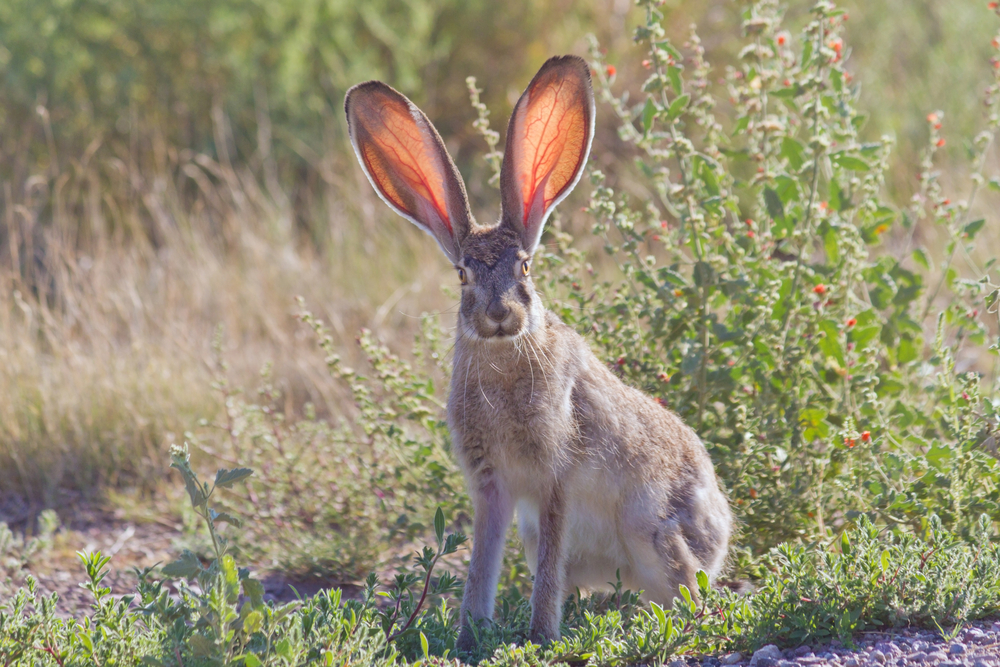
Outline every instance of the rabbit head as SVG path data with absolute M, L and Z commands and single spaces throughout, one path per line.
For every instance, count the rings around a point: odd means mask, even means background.
M 458 325 L 460 337 L 491 342 L 510 341 L 543 325 L 544 309 L 530 279 L 531 258 L 537 248 L 546 219 L 557 204 L 566 197 L 580 179 L 591 146 L 595 115 L 589 68 L 580 57 L 564 56 L 548 59 L 517 102 L 508 126 L 500 183 L 502 209 L 499 223 L 489 227 L 477 224 L 471 214 L 463 181 L 433 125 L 411 101 L 385 84 L 374 80 L 352 87 L 344 103 L 353 147 L 369 180 L 383 200 L 396 212 L 434 237 L 456 269 L 462 288 Z

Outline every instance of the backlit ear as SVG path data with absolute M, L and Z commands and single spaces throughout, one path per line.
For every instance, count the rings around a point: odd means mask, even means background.
M 511 225 L 521 235 L 524 248 L 528 253 L 533 253 L 539 241 L 545 221 L 555 206 L 569 194 L 579 180 L 589 153 L 594 131 L 594 104 L 589 67 L 583 59 L 575 56 L 553 57 L 545 62 L 520 98 L 514 110 L 508 127 L 504 160 L 501 173 L 501 190 L 503 211 L 502 224 Z
M 376 80 L 353 86 L 347 93 L 345 105 L 351 141 L 357 156 L 368 178 L 382 199 L 395 211 L 435 237 L 442 249 L 454 264 L 459 260 L 460 248 L 472 225 L 464 184 L 439 135 L 425 115 L 404 96 L 385 84 Z

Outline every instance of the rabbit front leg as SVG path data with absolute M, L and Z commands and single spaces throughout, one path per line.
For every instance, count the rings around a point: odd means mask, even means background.
M 565 553 L 564 549 L 565 531 L 564 501 L 562 491 L 558 487 L 553 489 L 548 499 L 543 503 L 539 515 L 537 564 L 531 600 L 532 613 L 529 631 L 530 640 L 537 643 L 559 639 L 562 606 L 565 596 Z
M 473 543 L 472 554 L 460 612 L 462 625 L 456 646 L 462 651 L 470 651 L 474 646 L 474 637 L 470 625 L 484 619 L 492 620 L 507 530 L 512 519 L 513 503 L 509 493 L 499 485 L 495 478 L 489 478 L 478 484 L 470 484 L 474 513 L 473 524 Z

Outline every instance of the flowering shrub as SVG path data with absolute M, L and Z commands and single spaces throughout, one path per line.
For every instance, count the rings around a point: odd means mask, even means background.
M 976 191 L 989 179 L 983 172 L 986 152 L 1000 121 L 1000 73 L 996 70 L 986 99 L 988 126 L 972 143 L 972 191 L 967 201 L 947 199 L 932 163 L 943 141 L 939 114 L 928 115 L 929 143 L 921 168 L 919 193 L 909 206 L 895 206 L 882 194 L 892 140 L 864 142 L 858 137 L 865 118 L 855 108 L 857 89 L 843 63 L 847 51 L 840 33 L 848 16 L 829 2 L 819 1 L 797 39 L 781 28 L 779 4 L 766 0 L 748 5 L 742 18 L 747 44 L 717 85 L 695 32 L 680 49 L 665 38 L 655 0 L 639 0 L 647 16 L 635 39 L 648 45 L 647 78 L 638 97 L 614 93 L 615 68 L 604 62 L 595 42 L 592 54 L 599 96 L 620 119 L 619 138 L 635 147 L 639 198 L 614 189 L 601 171 L 591 171 L 593 231 L 619 270 L 619 277 L 598 276 L 567 234 L 555 231 L 541 271 L 558 314 L 594 342 L 625 381 L 644 389 L 681 414 L 706 442 L 745 529 L 737 541 L 758 554 L 783 541 L 825 539 L 864 514 L 877 524 L 924 532 L 931 513 L 960 534 L 971 534 L 981 512 L 1000 521 L 996 449 L 988 437 L 1000 413 L 995 376 L 976 371 L 996 363 L 998 345 L 984 349 L 989 332 L 984 318 L 997 312 L 997 287 L 987 273 L 992 260 L 968 280 L 957 273 L 952 260 L 968 256 L 985 221 L 971 218 Z M 914 244 L 915 224 L 941 224 L 950 238 L 943 254 Z M 958 371 L 956 358 L 976 354 L 969 370 Z M 728 98 L 727 118 L 717 114 Z

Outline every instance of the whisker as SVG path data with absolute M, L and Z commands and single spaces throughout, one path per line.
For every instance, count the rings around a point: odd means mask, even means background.
M 482 375 L 479 364 L 480 360 L 480 355 L 476 355 L 477 361 L 477 378 L 479 385 L 480 392 L 483 397 L 492 409 L 496 410 L 495 406 L 491 402 L 485 392 L 482 386 Z

